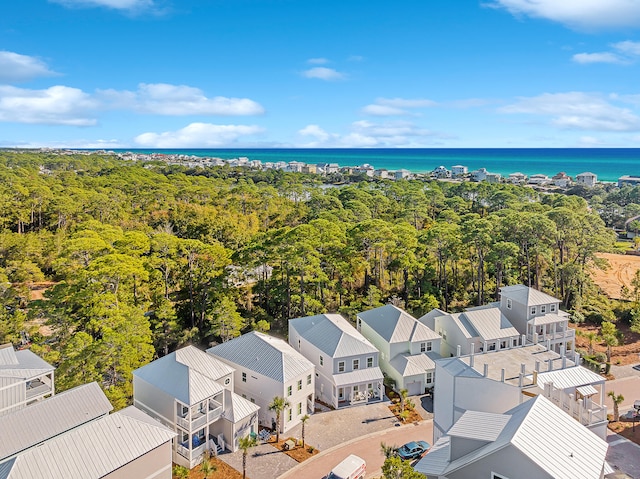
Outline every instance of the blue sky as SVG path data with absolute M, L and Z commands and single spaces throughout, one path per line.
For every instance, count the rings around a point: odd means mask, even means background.
M 0 147 L 152 148 L 343 147 L 640 147 L 640 0 L 357 0 L 12 0 L 0 5 Z

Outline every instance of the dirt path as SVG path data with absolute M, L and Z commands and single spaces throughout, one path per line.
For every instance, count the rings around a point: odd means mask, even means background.
M 604 270 L 598 269 L 592 269 L 591 275 L 595 283 L 612 299 L 623 299 L 621 294 L 622 286 L 625 286 L 631 290 L 631 282 L 640 268 L 640 256 L 608 253 L 599 253 L 598 257 L 605 259 L 609 262 L 610 267 Z

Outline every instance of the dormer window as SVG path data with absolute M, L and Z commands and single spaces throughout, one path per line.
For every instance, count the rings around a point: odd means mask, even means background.
M 344 372 L 345 370 L 345 363 L 344 361 L 340 361 L 338 364 L 338 372 Z
M 535 315 L 537 311 L 536 307 L 534 306 L 532 307 L 531 308 L 531 315 Z
M 550 306 L 550 310 L 551 312 L 555 312 L 556 308 L 556 305 L 555 304 L 551 304 Z
M 507 298 L 507 300 L 506 305 L 507 309 L 512 309 L 512 300 L 511 298 Z
M 540 312 L 541 314 L 545 314 L 546 312 L 546 305 L 541 305 L 540 308 Z

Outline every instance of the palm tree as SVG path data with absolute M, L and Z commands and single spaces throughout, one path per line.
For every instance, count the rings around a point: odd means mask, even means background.
M 189 469 L 183 466 L 177 465 L 173 467 L 173 474 L 176 478 L 181 479 L 187 479 L 189 475 Z
M 381 451 L 386 459 L 396 456 L 396 452 L 398 448 L 398 447 L 394 445 L 392 446 L 387 444 L 383 442 L 380 443 Z
M 246 462 L 249 449 L 257 445 L 257 442 L 254 436 L 248 435 L 249 436 L 241 437 L 238 441 L 238 445 L 242 452 L 243 479 L 246 479 Z
M 622 394 L 616 395 L 614 391 L 612 390 L 607 393 L 608 396 L 612 398 L 613 403 L 614 407 L 614 420 L 616 423 L 619 419 L 619 406 L 624 400 L 624 398 Z
M 307 414 L 305 414 L 301 419 L 302 426 L 302 430 L 301 434 L 302 438 L 302 446 L 304 450 L 305 444 L 305 427 L 306 421 L 311 417 Z
M 203 461 L 200 467 L 200 471 L 204 474 L 204 479 L 208 479 L 209 475 L 217 471 L 217 467 L 211 462 L 211 458 L 209 454 L 210 453 L 205 453 L 203 460 Z
M 290 407 L 290 403 L 286 399 L 282 397 L 276 396 L 272 400 L 267 409 L 274 411 L 276 414 L 276 443 L 279 442 L 280 422 L 281 413 L 287 408 Z
M 405 403 L 408 396 L 408 390 L 406 389 L 400 389 L 399 393 L 400 397 L 400 406 L 401 412 L 405 410 Z
M 591 331 L 591 332 L 584 333 L 584 337 L 588 340 L 589 354 L 591 356 L 593 356 L 594 352 L 594 342 L 595 342 L 599 340 L 599 338 L 596 332 Z

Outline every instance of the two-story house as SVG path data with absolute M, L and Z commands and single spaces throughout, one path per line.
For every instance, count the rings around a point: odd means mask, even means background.
M 560 300 L 530 287 L 522 285 L 503 286 L 500 290 L 500 309 L 521 335 L 526 335 L 527 342 L 535 344 L 539 342 L 548 343 L 551 349 L 558 352 L 574 349 L 575 339 L 575 330 L 569 327 L 569 314 L 560 309 Z
M 12 343 L 0 345 L 0 416 L 14 409 L 23 407 L 34 402 L 55 394 L 54 381 L 54 367 L 29 350 L 14 350 Z
M 366 311 L 357 314 L 357 328 L 380 352 L 380 367 L 385 374 L 394 381 L 396 390 L 407 389 L 410 396 L 420 394 L 433 387 L 435 367 L 435 360 L 440 358 L 441 338 L 438 334 L 398 307 L 391 305 L 387 305 Z
M 316 398 L 336 408 L 357 405 L 381 400 L 384 395 L 383 386 L 383 374 L 378 365 L 379 351 L 340 314 L 322 314 L 315 316 L 296 318 L 289 321 L 289 344 L 315 365 L 315 384 Z
M 462 354 L 468 354 L 472 352 L 493 351 L 518 346 L 521 342 L 520 333 L 511 324 L 498 307 L 490 306 L 468 309 L 461 313 L 446 314 L 446 313 L 437 314 L 433 311 L 418 319 L 422 323 L 437 333 L 442 337 L 440 354 L 444 357 L 460 354 L 457 347 L 461 347 Z
M 313 413 L 315 400 L 315 367 L 310 361 L 283 340 L 258 332 L 254 331 L 208 349 L 207 353 L 224 362 L 235 370 L 235 391 L 260 407 L 259 424 L 275 429 L 277 425 L 282 433 L 299 424 L 303 416 Z M 269 406 L 275 397 L 284 398 L 289 405 L 280 415 L 280 424 L 276 425 L 276 411 L 270 410 Z
M 258 406 L 234 394 L 234 370 L 225 363 L 192 346 L 188 346 L 156 360 L 133 372 L 134 406 L 176 431 L 177 435 L 173 449 L 173 462 L 191 468 L 201 462 L 205 451 L 219 452 L 225 449 L 237 451 L 239 438 L 258 432 L 257 420 Z

